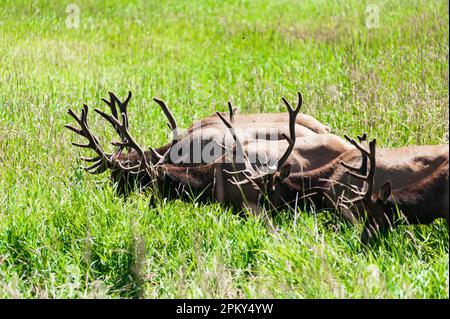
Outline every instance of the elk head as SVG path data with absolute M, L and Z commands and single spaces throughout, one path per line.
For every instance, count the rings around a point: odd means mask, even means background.
M 120 137 L 120 141 L 111 142 L 117 149 L 112 153 L 107 153 L 103 150 L 97 137 L 90 131 L 87 121 L 89 107 L 85 104 L 82 110 L 81 116 L 77 116 L 70 108 L 68 112 L 76 121 L 80 125 L 81 129 L 76 128 L 70 125 L 66 125 L 67 128 L 87 139 L 89 143 L 85 144 L 72 143 L 73 145 L 84 148 L 90 148 L 96 152 L 97 156 L 90 158 L 81 157 L 81 159 L 87 162 L 94 162 L 94 164 L 84 169 L 94 174 L 100 174 L 107 170 L 108 168 L 112 170 L 112 179 L 118 183 L 118 187 L 119 193 L 127 193 L 126 189 L 131 188 L 133 183 L 138 183 L 144 187 L 153 180 L 159 178 L 164 175 L 159 167 L 168 161 L 171 147 L 176 144 L 179 138 L 176 121 L 168 108 L 163 101 L 154 98 L 165 114 L 169 121 L 168 125 L 173 133 L 173 139 L 162 155 L 152 148 L 146 152 L 136 141 L 130 133 L 128 127 L 127 105 L 131 98 L 131 91 L 125 101 L 120 101 L 114 94 L 110 92 L 110 101 L 102 99 L 110 108 L 112 114 L 108 114 L 98 109 L 94 110 L 109 122 Z M 119 107 L 120 115 L 120 122 L 117 107 Z M 128 150 L 125 155 L 123 150 Z
M 288 143 L 287 149 L 274 165 L 269 165 L 269 163 L 263 163 L 263 165 L 257 165 L 257 163 L 251 163 L 238 136 L 230 122 L 226 120 L 222 114 L 217 113 L 220 118 L 230 131 L 234 139 L 237 156 L 244 161 L 245 169 L 239 171 L 226 173 L 234 175 L 240 175 L 245 178 L 239 181 L 236 177 L 229 181 L 233 184 L 239 186 L 250 184 L 259 192 L 259 206 L 265 205 L 268 199 L 275 198 L 278 190 L 275 185 L 289 174 L 290 168 L 289 164 L 285 164 L 293 150 L 295 145 L 296 137 L 295 127 L 296 123 L 296 118 L 301 108 L 303 99 L 302 94 L 298 91 L 298 100 L 297 107 L 294 109 L 284 97 L 282 99 L 287 108 L 289 116 L 289 137 L 284 134 L 282 136 Z M 270 206 L 274 206 L 269 199 Z
M 381 187 L 379 191 L 375 192 L 372 196 L 372 200 L 370 204 L 366 208 L 367 214 L 367 218 L 364 225 L 363 230 L 361 234 L 361 241 L 363 244 L 367 244 L 375 234 L 381 232 L 385 230 L 394 223 L 394 216 L 396 208 L 392 200 L 391 195 L 391 185 L 390 181 L 386 181 Z
M 85 157 L 81 157 L 82 161 L 94 163 L 88 167 L 84 167 L 85 170 L 93 174 L 100 174 L 108 169 L 112 169 L 116 167 L 115 163 L 112 158 L 114 153 L 112 154 L 108 154 L 104 152 L 99 142 L 99 140 L 90 130 L 87 121 L 89 107 L 85 104 L 84 104 L 81 115 L 77 116 L 71 109 L 68 109 L 68 114 L 74 118 L 76 122 L 80 125 L 81 129 L 76 128 L 70 125 L 65 125 L 65 127 L 88 140 L 88 144 L 71 143 L 75 146 L 83 148 L 89 148 L 93 150 L 97 153 L 97 156 L 89 158 Z M 112 92 L 108 92 L 111 100 L 102 99 L 110 108 L 113 116 L 117 119 L 117 108 L 116 104 L 118 105 L 121 113 L 127 114 L 127 105 L 131 98 L 132 95 L 130 91 L 125 101 L 120 101 Z M 123 139 L 124 137 L 117 127 L 114 127 L 119 136 Z M 119 155 L 121 151 L 120 147 L 115 153 Z
M 361 195 L 353 200 L 356 201 L 360 198 L 363 202 L 366 213 L 366 218 L 361 236 L 361 242 L 366 245 L 374 236 L 396 226 L 400 222 L 405 222 L 409 224 L 428 224 L 439 218 L 449 219 L 448 190 L 448 178 L 449 174 L 448 163 L 448 159 L 445 161 L 430 174 L 413 183 L 392 190 L 391 184 L 389 180 L 384 181 L 378 191 L 374 191 L 374 184 L 375 162 L 371 160 L 375 153 L 375 144 L 369 152 L 360 151 L 363 155 L 369 157 L 371 163 L 367 177 L 362 177 L 367 185 L 363 186 L 368 190 Z M 345 168 L 352 170 L 349 166 Z
M 353 167 L 342 161 L 341 165 L 347 169 L 347 173 L 358 179 L 363 180 L 363 190 L 359 191 L 352 187 L 352 191 L 357 195 L 352 200 L 342 199 L 343 203 L 348 207 L 353 206 L 359 202 L 361 202 L 366 213 L 366 219 L 361 237 L 361 242 L 365 244 L 369 242 L 371 238 L 374 234 L 385 230 L 390 224 L 392 226 L 395 208 L 395 204 L 390 200 L 392 191 L 390 181 L 385 181 L 378 191 L 374 191 L 374 180 L 376 169 L 376 138 L 369 143 L 369 151 L 361 144 L 366 142 L 366 133 L 362 137 L 358 137 L 359 143 L 347 136 L 344 137 L 361 152 L 362 158 L 362 164 L 360 168 Z M 370 163 L 368 168 L 368 163 Z

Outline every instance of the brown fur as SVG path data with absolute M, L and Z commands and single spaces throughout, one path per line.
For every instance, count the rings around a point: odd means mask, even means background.
M 373 194 L 371 203 L 366 205 L 367 215 L 367 219 L 361 237 L 362 243 L 367 243 L 375 233 L 385 231 L 388 227 L 398 225 L 397 220 L 403 221 L 409 224 L 428 224 L 439 218 L 443 218 L 449 221 L 449 162 L 447 158 L 435 171 L 413 183 L 391 190 L 390 182 L 386 182 L 381 188 L 380 191 Z M 397 218 L 397 209 L 400 211 L 402 218 Z
M 334 205 L 343 194 L 350 198 L 354 195 L 348 189 L 349 185 L 355 185 L 361 188 L 363 182 L 348 175 L 346 170 L 339 162 L 345 162 L 356 167 L 361 165 L 361 153 L 356 149 L 352 149 L 343 153 L 332 161 L 318 168 L 301 172 L 293 172 L 286 178 L 276 182 L 276 188 L 279 188 L 278 193 L 272 196 L 271 201 L 275 203 L 281 204 L 280 200 L 283 202 L 290 202 L 298 198 L 294 193 L 300 192 L 301 197 L 311 195 L 315 197 L 314 203 L 324 202 L 319 207 L 334 207 Z M 427 176 L 433 172 L 444 162 L 448 159 L 448 145 L 439 145 L 435 146 L 425 146 L 411 147 L 396 149 L 382 149 L 377 152 L 377 173 L 374 180 L 375 188 L 379 188 L 387 179 L 391 180 L 393 184 L 393 188 L 398 188 L 410 184 Z M 279 172 L 273 178 L 277 179 Z

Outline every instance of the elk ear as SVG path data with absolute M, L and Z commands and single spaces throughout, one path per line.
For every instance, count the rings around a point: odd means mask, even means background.
M 278 176 L 278 180 L 281 181 L 288 177 L 290 173 L 291 169 L 291 165 L 289 164 L 287 164 L 282 167 Z
M 380 200 L 385 204 L 391 195 L 391 185 L 390 181 L 386 181 L 382 186 L 380 190 Z

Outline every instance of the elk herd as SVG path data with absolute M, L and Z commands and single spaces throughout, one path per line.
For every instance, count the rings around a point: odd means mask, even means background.
M 70 108 L 68 112 L 80 127 L 65 125 L 69 129 L 87 140 L 86 144 L 72 143 L 76 146 L 90 149 L 95 152 L 95 156 L 81 159 L 92 164 L 84 169 L 96 175 L 110 170 L 112 183 L 119 194 L 126 195 L 135 190 L 150 192 L 152 198 L 192 200 L 206 202 L 216 201 L 232 207 L 237 211 L 246 211 L 267 217 L 281 210 L 309 209 L 332 211 L 351 223 L 363 222 L 361 241 L 366 244 L 377 235 L 390 229 L 401 223 L 418 224 L 428 224 L 439 218 L 449 219 L 449 145 L 414 146 L 397 148 L 377 148 L 376 139 L 371 139 L 365 134 L 354 139 L 347 136 L 343 138 L 331 133 L 330 128 L 312 117 L 300 112 L 303 100 L 300 91 L 295 109 L 285 98 L 281 98 L 287 109 L 286 113 L 239 114 L 229 101 L 227 113 L 217 113 L 193 123 L 185 132 L 181 133 L 174 117 L 167 105 L 161 100 L 154 98 L 168 120 L 168 126 L 172 134 L 172 141 L 164 146 L 143 148 L 130 133 L 127 107 L 131 98 L 131 91 L 123 102 L 110 91 L 108 99 L 103 99 L 110 109 L 109 113 L 95 109 L 114 129 L 120 139 L 111 143 L 116 147 L 112 153 L 106 153 L 98 137 L 93 134 L 88 124 L 88 106 L 84 104 L 79 117 Z

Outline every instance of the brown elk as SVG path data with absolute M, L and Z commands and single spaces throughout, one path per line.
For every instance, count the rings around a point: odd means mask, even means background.
M 114 153 L 108 155 L 102 150 L 98 138 L 93 135 L 88 128 L 87 119 L 88 108 L 85 104 L 80 118 L 69 108 L 69 113 L 77 122 L 81 126 L 81 130 L 68 125 L 65 126 L 78 134 L 88 139 L 88 145 L 73 144 L 80 147 L 91 148 L 98 154 L 94 158 L 81 158 L 88 162 L 93 162 L 92 166 L 85 168 L 90 172 L 96 174 L 102 173 L 109 168 L 112 172 L 111 176 L 113 183 L 118 184 L 117 193 L 126 194 L 136 182 L 143 189 L 149 182 L 148 174 L 130 174 L 130 170 L 125 170 L 118 165 L 134 166 L 140 160 L 142 155 L 132 148 L 127 152 L 122 152 L 125 147 L 118 147 Z M 184 135 L 178 134 L 176 121 L 169 109 L 164 102 L 158 99 L 154 99 L 160 106 L 169 121 L 169 127 L 174 133 L 174 137 L 171 143 L 156 149 L 151 148 L 143 152 L 146 161 L 153 165 L 170 162 L 170 151 L 175 144 L 182 147 L 187 146 L 189 150 L 189 155 L 196 154 L 192 145 L 198 145 L 201 151 L 203 146 L 213 140 L 221 140 L 224 134 L 224 126 L 216 116 L 210 116 L 193 124 Z M 285 123 L 280 122 L 288 117 L 287 113 L 278 114 L 236 115 L 232 104 L 228 102 L 230 119 L 239 130 L 244 131 L 249 139 L 269 138 L 265 134 L 267 127 L 276 132 L 275 139 L 281 139 L 284 134 L 289 134 Z M 124 114 L 126 121 L 125 125 L 128 130 L 128 122 L 127 105 L 131 98 L 131 91 L 125 101 L 121 101 L 110 91 L 110 101 L 102 99 L 111 109 L 110 115 L 96 109 L 95 111 L 111 123 L 121 138 L 124 139 L 123 132 L 119 131 L 117 125 L 119 114 Z M 328 132 L 329 128 L 308 115 L 300 114 L 300 120 L 296 119 L 295 134 L 300 136 L 318 135 L 314 132 Z M 201 164 L 191 159 L 174 163 L 178 165 L 195 166 Z M 299 92 L 299 103 L 302 97 Z M 120 113 L 116 111 L 118 105 Z M 284 97 L 283 102 L 287 103 Z M 269 120 L 274 121 L 269 124 Z
M 320 209 L 335 209 L 351 221 L 365 216 L 365 211 L 369 212 L 366 226 L 361 238 L 363 242 L 367 242 L 371 229 L 377 227 L 383 229 L 392 221 L 394 202 L 404 213 L 407 221 L 425 223 L 440 217 L 448 218 L 448 145 L 406 147 L 395 149 L 382 149 L 375 155 L 376 139 L 369 143 L 370 152 L 361 143 L 365 144 L 366 134 L 359 138 L 360 143 L 347 137 L 346 138 L 354 147 L 323 166 L 310 170 L 294 171 L 290 162 L 269 173 L 261 174 L 249 166 L 244 174 L 246 179 L 235 184 L 251 184 L 258 189 L 272 209 L 311 204 Z M 364 183 L 365 193 L 355 193 L 355 189 L 360 189 Z M 424 207 L 432 208 L 435 213 L 427 213 Z M 380 189 L 381 191 L 372 196 L 373 189 Z M 388 196 L 391 188 L 395 190 L 392 197 Z M 317 153 L 316 156 L 325 156 L 326 152 Z M 369 160 L 371 165 L 367 174 L 367 167 Z M 378 172 L 375 176 L 375 166 Z
M 220 180 L 228 180 L 227 188 L 229 193 L 236 203 L 245 202 L 247 207 L 259 211 L 260 197 L 261 193 L 255 190 L 254 185 L 264 185 L 265 177 L 274 175 L 270 172 L 286 165 L 294 168 L 299 171 L 313 169 L 324 165 L 333 160 L 341 154 L 349 150 L 354 148 L 351 144 L 344 141 L 335 135 L 331 134 L 318 134 L 310 136 L 297 137 L 294 131 L 295 121 L 295 117 L 301 106 L 301 98 L 295 111 L 285 99 L 284 101 L 287 107 L 290 118 L 289 122 L 290 132 L 289 137 L 283 133 L 283 140 L 277 140 L 273 141 L 265 140 L 252 140 L 242 144 L 239 136 L 236 132 L 235 126 L 220 113 L 216 113 L 231 133 L 235 144 L 236 153 L 243 159 L 243 169 L 237 169 L 231 170 L 223 168 L 223 175 Z M 238 196 L 237 191 L 244 195 L 246 196 Z M 259 183 L 254 181 L 260 177 Z M 323 152 L 322 156 L 316 155 Z M 268 173 L 261 173 L 266 170 Z M 281 154 L 280 150 L 285 150 Z M 253 162 L 249 160 L 252 158 Z
M 283 99 L 288 109 L 289 125 L 280 127 L 281 139 L 273 141 L 263 140 L 263 152 L 276 163 L 268 168 L 261 162 L 249 163 L 250 154 L 261 152 L 255 145 L 260 139 L 254 138 L 242 144 L 236 127 L 248 127 L 248 123 L 236 121 L 236 115 L 230 110 L 230 122 L 219 112 L 219 121 L 210 118 L 203 119 L 205 126 L 214 128 L 218 133 L 207 134 L 209 139 L 226 140 L 223 130 L 217 130 L 217 123 L 223 122 L 229 130 L 236 145 L 236 152 L 245 159 L 243 163 L 223 160 L 228 154 L 220 156 L 213 163 L 192 165 L 178 165 L 167 160 L 167 156 L 174 145 L 183 139 L 176 132 L 176 122 L 164 102 L 155 100 L 161 107 L 169 120 L 169 127 L 175 132 L 173 141 L 165 146 L 155 150 L 144 151 L 129 133 L 126 106 L 132 94 L 122 103 L 111 93 L 111 101 L 106 101 L 111 108 L 112 115 L 95 110 L 111 123 L 121 138 L 121 142 L 114 143 L 118 148 L 114 154 L 107 154 L 101 149 L 98 139 L 91 133 L 87 124 L 88 107 L 84 106 L 81 117 L 77 117 L 70 109 L 69 113 L 80 125 L 82 129 L 66 126 L 71 130 L 87 138 L 89 143 L 85 145 L 74 144 L 95 150 L 99 156 L 85 160 L 95 162 L 88 170 L 100 171 L 107 167 L 118 173 L 147 179 L 146 184 L 154 180 L 165 197 L 180 197 L 189 192 L 199 199 L 213 199 L 233 205 L 253 207 L 258 205 L 260 198 L 265 198 L 272 207 L 278 209 L 299 202 L 310 203 L 319 208 L 335 208 L 349 219 L 367 217 L 361 240 L 366 243 L 375 232 L 384 230 L 396 222 L 396 209 L 398 208 L 408 223 L 428 223 L 437 218 L 448 218 L 448 145 L 406 147 L 394 149 L 381 149 L 375 154 L 376 139 L 369 143 L 369 150 L 365 148 L 366 134 L 359 138 L 359 143 L 347 137 L 348 143 L 331 134 L 298 134 L 296 118 L 301 105 L 301 94 L 297 109 L 293 110 L 287 101 Z M 120 108 L 123 123 L 119 122 L 115 102 Z M 121 153 L 124 148 L 133 150 L 125 154 Z M 275 144 L 286 150 L 281 154 Z M 196 132 L 195 128 L 190 128 L 191 135 Z M 365 189 L 356 193 L 355 189 Z
M 111 116 L 97 109 L 94 110 L 110 122 L 121 139 L 121 142 L 115 142 L 116 150 L 112 153 L 107 153 L 103 150 L 97 137 L 92 133 L 87 123 L 89 107 L 85 104 L 79 117 L 69 108 L 68 112 L 79 125 L 81 129 L 68 125 L 64 125 L 70 130 L 87 139 L 88 144 L 71 143 L 78 147 L 91 149 L 98 155 L 90 158 L 81 157 L 82 160 L 93 163 L 90 167 L 84 167 L 85 170 L 93 174 L 100 174 L 104 172 L 108 169 L 111 169 L 111 182 L 117 186 L 116 190 L 120 194 L 127 194 L 136 184 L 143 187 L 149 184 L 149 180 L 144 173 L 134 174 L 135 166 L 136 162 L 147 162 L 151 164 L 155 164 L 163 162 L 169 151 L 179 138 L 177 134 L 177 126 L 174 117 L 163 101 L 156 99 L 155 100 L 160 106 L 168 119 L 168 124 L 174 134 L 173 140 L 168 144 L 156 149 L 151 148 L 145 151 L 141 148 L 132 150 L 128 152 L 123 152 L 127 143 L 137 144 L 129 133 L 128 128 L 128 122 L 127 107 L 132 95 L 130 91 L 125 101 L 121 101 L 111 92 L 109 92 L 110 100 L 102 99 L 110 108 Z M 119 122 L 117 106 L 118 105 L 122 120 L 122 123 Z
M 361 241 L 366 244 L 377 233 L 384 232 L 389 228 L 397 225 L 399 221 L 403 221 L 409 224 L 428 224 L 439 218 L 443 218 L 449 221 L 449 162 L 448 158 L 433 171 L 428 175 L 412 183 L 393 189 L 390 180 L 385 181 L 378 191 L 374 191 L 374 179 L 376 170 L 375 139 L 370 145 L 370 151 L 368 151 L 362 146 L 353 141 L 352 142 L 361 152 L 363 159 L 363 166 L 362 170 L 366 173 L 361 175 L 361 170 L 357 170 L 346 163 L 341 163 L 349 172 L 353 176 L 364 181 L 364 191 L 354 190 L 357 196 L 347 203 L 351 204 L 361 201 L 367 214 L 363 230 L 361 236 Z M 368 158 L 370 165 L 367 173 Z
M 237 177 L 236 172 L 247 168 L 247 162 L 237 163 L 233 160 L 223 160 L 229 153 L 208 164 L 189 166 L 163 162 L 156 173 L 150 173 L 152 163 L 141 162 L 147 169 L 140 167 L 138 171 L 143 172 L 145 178 L 151 180 L 151 175 L 157 182 L 157 189 L 161 190 L 164 197 L 173 197 L 178 198 L 187 194 L 194 194 L 198 200 L 205 199 L 213 199 L 239 207 L 244 206 L 253 210 L 258 207 L 259 193 L 255 191 L 251 185 L 237 185 L 229 182 Z M 259 161 L 261 153 L 267 156 L 262 158 L 271 163 L 275 163 L 273 167 L 281 166 L 288 161 L 294 166 L 306 169 L 311 169 L 325 164 L 353 146 L 332 134 L 317 134 L 305 136 L 297 139 L 296 122 L 302 103 L 302 99 L 300 93 L 298 103 L 295 111 L 290 105 L 288 101 L 283 99 L 288 111 L 289 119 L 288 131 L 290 137 L 282 133 L 283 140 L 270 141 L 262 139 L 251 139 L 244 145 L 239 142 L 236 152 L 240 156 L 244 154 L 249 154 L 248 158 L 258 159 L 248 167 L 261 166 L 263 161 Z M 132 145 L 124 145 L 136 150 L 139 154 L 144 154 L 140 146 L 130 137 L 126 124 L 120 125 L 114 117 L 103 115 L 114 127 L 119 127 L 122 131 L 121 136 L 126 136 L 128 141 L 132 141 Z M 227 120 L 223 114 L 218 113 L 219 117 L 232 133 L 233 140 L 241 141 L 238 133 L 234 126 Z M 226 135 L 222 135 L 219 141 L 226 145 Z M 317 158 L 316 153 L 327 150 L 325 155 Z M 139 161 L 137 161 L 135 167 L 139 167 Z
M 228 181 L 232 176 L 227 172 L 245 168 L 241 164 L 234 161 L 232 153 L 226 152 L 211 163 L 192 166 L 177 165 L 164 160 L 155 164 L 147 159 L 146 153 L 138 144 L 128 131 L 128 121 L 126 112 L 122 112 L 122 122 L 119 122 L 114 114 L 110 115 L 100 111 L 95 110 L 101 115 L 115 128 L 121 138 L 120 142 L 112 143 L 120 149 L 128 148 L 133 149 L 137 156 L 137 160 L 124 163 L 118 156 L 105 154 L 98 145 L 98 139 L 90 133 L 87 123 L 87 115 L 88 109 L 85 105 L 80 118 L 74 115 L 72 111 L 68 111 L 81 126 L 81 130 L 68 126 L 71 130 L 88 138 L 89 143 L 82 147 L 92 147 L 109 166 L 121 172 L 129 173 L 133 176 L 139 176 L 147 178 L 149 185 L 152 181 L 156 189 L 162 192 L 164 197 L 174 197 L 178 198 L 187 194 L 194 194 L 198 200 L 207 199 L 214 199 L 235 206 L 247 206 L 244 202 L 248 201 L 251 203 L 257 200 Z M 299 102 L 295 110 L 284 100 L 288 109 L 289 119 L 288 129 L 290 136 L 289 141 L 296 139 L 296 119 L 302 103 L 301 95 L 299 95 Z M 282 155 L 279 162 L 284 162 L 287 157 Z M 170 128 L 176 127 L 175 123 L 170 123 Z M 290 144 L 285 154 L 290 154 Z M 174 139 L 171 145 L 175 145 L 178 139 Z M 222 134 L 220 142 L 225 139 Z M 165 154 L 172 148 L 168 147 Z M 284 134 L 283 138 L 288 139 Z M 249 189 L 254 193 L 254 189 Z
M 147 162 L 143 161 L 136 165 L 140 165 L 139 170 L 144 171 L 155 180 L 157 187 L 165 198 L 182 198 L 185 196 L 194 196 L 199 201 L 204 201 L 215 200 L 225 204 L 240 208 L 244 206 L 252 209 L 257 201 L 257 195 L 252 188 L 243 189 L 232 184 L 230 180 L 236 170 L 241 170 L 245 168 L 245 162 L 240 162 L 237 158 L 244 154 L 244 150 L 237 150 L 236 156 L 225 147 L 221 145 L 221 148 L 225 148 L 226 152 L 218 157 L 210 163 L 193 166 L 184 166 L 165 162 L 156 167 Z M 289 120 L 288 131 L 290 136 L 282 135 L 284 139 L 291 141 L 296 139 L 296 118 L 299 113 L 302 103 L 301 95 L 299 95 L 299 101 L 297 107 L 293 109 L 288 102 L 284 99 L 288 112 Z M 125 125 L 121 125 L 111 117 L 110 119 L 112 124 L 119 128 L 124 136 L 131 142 L 123 145 L 134 149 L 142 154 L 141 147 L 134 142 Z M 287 160 L 287 154 L 291 154 L 292 143 L 289 143 L 287 148 L 278 160 L 278 164 L 281 165 Z M 221 135 L 219 142 L 225 144 L 226 135 Z M 233 131 L 233 137 L 239 133 Z M 218 113 L 219 117 L 224 118 L 222 114 Z

